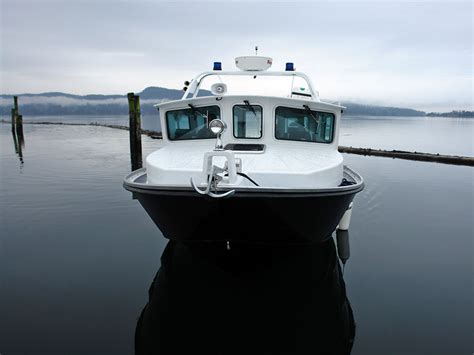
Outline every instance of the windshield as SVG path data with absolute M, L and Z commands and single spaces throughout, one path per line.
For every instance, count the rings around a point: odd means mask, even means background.
M 233 133 L 235 138 L 257 139 L 262 137 L 262 107 L 257 105 L 244 104 L 246 105 L 235 105 L 233 108 Z
M 313 111 L 308 108 L 303 109 L 286 107 L 277 107 L 275 114 L 276 125 L 275 132 L 275 138 L 283 140 L 304 141 L 324 143 L 330 143 L 333 141 L 334 121 L 334 114 L 323 112 Z
M 208 123 L 215 119 L 220 119 L 220 108 L 217 106 L 207 106 L 203 107 L 191 107 L 187 109 L 174 110 L 166 112 L 166 118 L 168 138 L 171 140 L 179 140 L 206 139 L 215 138 L 215 136 L 208 128 Z

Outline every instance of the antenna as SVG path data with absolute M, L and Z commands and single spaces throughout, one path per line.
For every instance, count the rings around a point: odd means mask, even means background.
M 255 55 L 258 55 L 258 46 L 255 46 Z

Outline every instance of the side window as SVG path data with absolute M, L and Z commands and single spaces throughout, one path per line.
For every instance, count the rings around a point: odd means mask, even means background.
M 210 121 L 220 118 L 220 108 L 217 106 L 207 106 L 205 107 L 195 107 L 187 109 L 173 110 L 166 112 L 166 118 L 168 137 L 171 140 L 181 140 L 202 139 L 215 138 L 215 135 L 207 128 Z
M 304 109 L 284 107 L 277 107 L 275 113 L 275 137 L 282 140 L 305 141 L 323 143 L 329 143 L 333 142 L 334 122 L 335 118 L 334 114 L 330 113 L 314 111 L 309 109 Z
M 233 108 L 233 134 L 235 138 L 257 139 L 262 137 L 262 107 L 258 105 L 235 105 Z

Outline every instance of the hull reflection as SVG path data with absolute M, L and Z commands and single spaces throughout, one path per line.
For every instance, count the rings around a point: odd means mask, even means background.
M 306 246 L 271 246 L 259 247 L 233 244 L 228 251 L 224 243 L 206 244 L 202 243 L 188 244 L 173 241 L 169 242 L 162 256 L 162 265 L 149 289 L 149 301 L 143 310 L 137 325 L 135 340 L 136 354 L 349 354 L 354 340 L 355 326 L 351 308 L 346 296 L 345 286 L 337 258 L 333 238 L 323 243 Z

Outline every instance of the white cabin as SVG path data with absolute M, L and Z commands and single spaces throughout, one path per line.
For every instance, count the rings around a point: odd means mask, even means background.
M 343 157 L 337 150 L 341 115 L 344 107 L 329 103 L 321 102 L 310 80 L 305 74 L 293 71 L 292 66 L 287 64 L 288 71 L 265 71 L 265 67 L 271 66 L 271 58 L 253 57 L 240 57 L 235 60 L 244 71 L 214 71 L 202 73 L 191 81 L 181 100 L 158 104 L 163 135 L 163 147 L 146 157 L 146 168 L 149 184 L 171 187 L 190 186 L 190 178 L 203 187 L 210 172 L 205 170 L 209 160 L 213 164 L 230 170 L 219 183 L 219 187 L 238 189 L 257 188 L 245 175 L 258 184 L 259 189 L 305 189 L 332 188 L 340 185 L 343 177 Z M 299 88 L 289 87 L 287 96 L 252 95 L 252 87 L 248 89 L 249 95 L 232 95 L 227 93 L 226 79 L 234 76 L 267 77 L 290 77 L 292 81 L 296 77 L 305 81 L 308 86 Z M 215 119 L 221 119 L 227 126 L 221 137 L 225 151 L 215 151 L 216 137 L 208 128 L 209 122 Z M 219 80 L 212 86 L 211 96 L 202 96 L 202 81 L 211 77 Z

